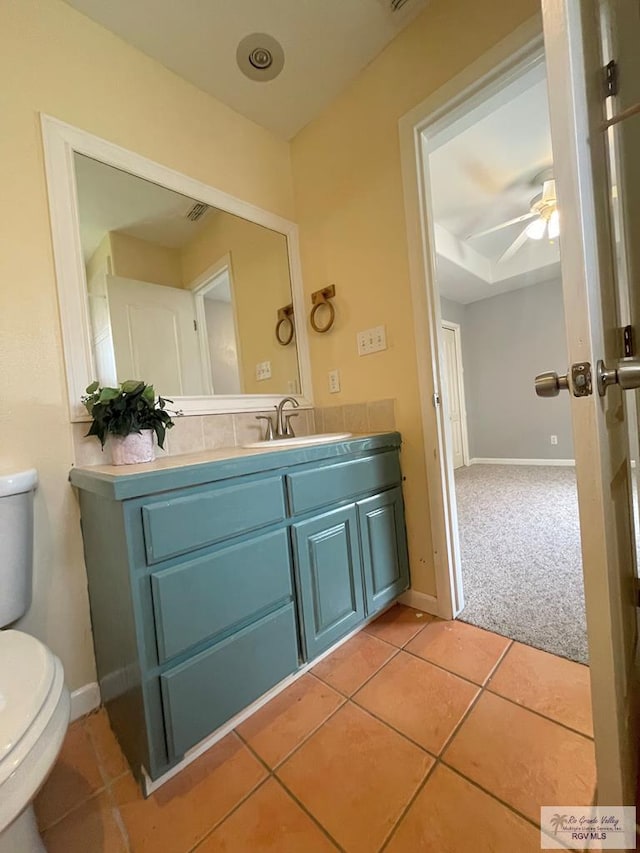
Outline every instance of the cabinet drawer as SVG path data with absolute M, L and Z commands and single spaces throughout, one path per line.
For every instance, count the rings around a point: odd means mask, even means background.
M 173 759 L 180 758 L 185 752 L 287 676 L 296 670 L 298 665 L 298 647 L 293 603 L 237 633 L 210 649 L 160 676 L 168 744 Z
M 390 451 L 366 458 L 331 465 L 318 469 L 292 473 L 286 477 L 290 504 L 294 513 L 300 513 L 338 501 L 345 500 L 368 491 L 376 491 L 401 482 L 401 475 L 397 451 Z
M 213 554 L 157 572 L 151 578 L 159 657 L 162 662 L 199 642 L 250 619 L 254 615 L 292 596 L 290 557 L 287 530 L 278 530 L 223 549 Z
M 142 515 L 147 563 L 152 564 L 171 557 L 212 544 L 223 539 L 284 519 L 285 509 L 282 480 L 278 477 L 214 489 L 209 491 L 147 504 L 142 507 Z

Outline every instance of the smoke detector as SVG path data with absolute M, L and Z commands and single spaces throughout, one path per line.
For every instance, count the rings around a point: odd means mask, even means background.
M 272 80 L 279 75 L 284 66 L 284 51 L 279 42 L 271 36 L 263 33 L 255 33 L 245 37 L 240 41 L 236 53 L 236 57 L 239 68 L 249 79 L 259 82 L 264 82 Z

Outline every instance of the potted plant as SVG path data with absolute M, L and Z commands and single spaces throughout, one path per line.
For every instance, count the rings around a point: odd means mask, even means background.
M 98 380 L 88 386 L 82 401 L 93 421 L 86 436 L 96 436 L 100 441 L 103 449 L 109 437 L 113 464 L 119 465 L 151 461 L 155 458 L 154 445 L 154 433 L 159 445 L 163 449 L 166 431 L 174 425 L 166 405 L 173 401 L 155 397 L 154 387 L 138 380 L 126 380 L 118 388 L 100 387 Z

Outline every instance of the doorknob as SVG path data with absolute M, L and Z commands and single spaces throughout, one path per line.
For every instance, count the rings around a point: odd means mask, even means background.
M 541 397 L 553 397 L 558 396 L 560 390 L 571 390 L 574 396 L 578 397 L 589 396 L 592 392 L 591 364 L 587 362 L 573 364 L 567 374 L 560 375 L 552 371 L 544 372 L 535 377 L 535 390 L 537 395 Z
M 535 379 L 535 390 L 537 395 L 541 397 L 553 397 L 558 396 L 560 390 L 569 390 L 568 374 L 559 375 L 555 372 L 549 371 L 537 375 Z
M 640 360 L 625 360 L 619 361 L 615 367 L 611 369 L 607 368 L 602 360 L 598 360 L 596 372 L 598 392 L 601 397 L 605 396 L 607 388 L 611 385 L 618 384 L 622 388 L 626 390 L 631 390 L 640 388 Z

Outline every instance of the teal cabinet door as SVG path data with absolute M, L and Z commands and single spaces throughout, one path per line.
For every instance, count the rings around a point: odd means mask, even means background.
M 396 488 L 357 503 L 362 549 L 367 616 L 377 612 L 409 587 L 409 573 L 402 493 L 401 488 Z
M 294 525 L 293 530 L 299 585 L 299 593 L 307 660 L 311 660 L 338 640 L 361 622 L 364 617 L 364 603 L 361 560 L 358 532 L 358 520 L 355 505 L 351 505 Z

